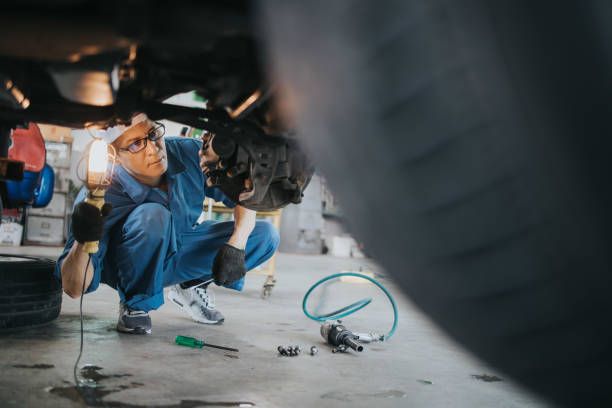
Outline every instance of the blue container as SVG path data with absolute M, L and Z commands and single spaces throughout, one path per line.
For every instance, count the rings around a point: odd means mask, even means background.
M 38 185 L 34 191 L 34 201 L 32 205 L 35 208 L 47 207 L 53 196 L 55 176 L 54 170 L 46 163 L 40 174 L 40 179 Z
M 24 171 L 23 179 L 20 181 L 6 181 L 7 196 L 9 208 L 16 208 L 33 204 L 35 199 L 34 192 L 39 183 L 41 176 L 41 172 L 36 172 Z

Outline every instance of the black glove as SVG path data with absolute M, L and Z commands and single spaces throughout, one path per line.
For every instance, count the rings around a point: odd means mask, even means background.
M 101 210 L 94 206 L 83 201 L 77 204 L 74 209 L 72 216 L 72 232 L 76 241 L 82 244 L 86 242 L 99 241 L 103 234 L 104 219 L 113 207 L 110 203 L 105 203 Z
M 224 244 L 219 250 L 213 262 L 212 270 L 214 281 L 217 285 L 228 285 L 240 279 L 246 274 L 245 257 L 245 251 L 234 247 L 228 244 Z

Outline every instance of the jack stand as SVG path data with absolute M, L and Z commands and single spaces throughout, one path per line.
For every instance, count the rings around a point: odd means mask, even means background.
M 268 275 L 263 285 L 261 297 L 262 299 L 266 299 L 270 297 L 271 296 L 271 292 L 274 287 L 276 283 L 276 278 L 275 280 L 274 275 Z

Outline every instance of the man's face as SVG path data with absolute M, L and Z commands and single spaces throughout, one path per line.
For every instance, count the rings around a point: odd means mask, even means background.
M 167 169 L 167 158 L 165 142 L 162 136 L 156 142 L 146 138 L 158 126 L 149 120 L 146 120 L 125 131 L 113 144 L 117 151 L 118 162 L 127 170 L 139 179 L 154 179 L 159 177 L 165 173 Z

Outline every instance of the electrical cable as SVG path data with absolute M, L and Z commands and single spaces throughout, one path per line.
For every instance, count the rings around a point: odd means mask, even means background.
M 312 314 L 307 310 L 307 302 L 309 297 L 315 288 L 324 283 L 332 279 L 336 279 L 343 276 L 351 276 L 361 278 L 369 281 L 382 290 L 389 300 L 393 309 L 394 318 L 392 326 L 389 332 L 385 335 L 381 336 L 381 340 L 387 340 L 392 337 L 396 330 L 398 322 L 398 311 L 396 303 L 393 297 L 387 289 L 379 282 L 375 279 L 363 274 L 352 272 L 343 272 L 333 274 L 321 279 L 311 286 L 305 294 L 302 303 L 302 308 L 305 315 L 312 320 L 319 322 L 324 322 L 330 320 L 337 320 L 350 315 L 364 308 L 372 302 L 372 298 L 365 298 L 330 313 L 320 315 Z
M 80 307 L 79 305 L 80 313 L 80 348 L 78 356 L 74 365 L 73 371 L 75 386 L 78 387 L 81 385 L 78 379 L 77 372 L 77 368 L 79 363 L 82 356 L 84 341 L 83 318 L 83 310 L 82 308 L 83 304 L 83 300 L 85 293 L 85 286 L 87 274 L 91 260 L 91 254 L 89 254 L 87 263 L 85 268 L 83 280 L 82 289 L 80 300 Z

